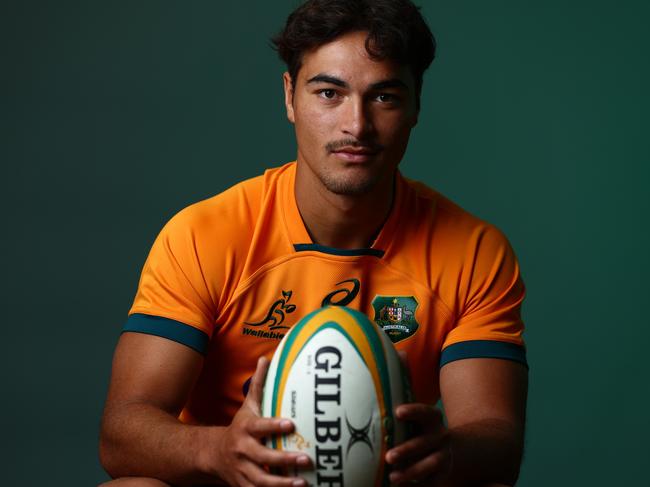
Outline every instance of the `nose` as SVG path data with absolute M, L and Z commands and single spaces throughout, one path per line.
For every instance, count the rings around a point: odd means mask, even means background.
M 361 98 L 351 97 L 347 102 L 343 104 L 342 124 L 341 128 L 342 132 L 359 140 L 366 138 L 368 134 L 372 132 L 373 128 L 372 117 L 368 110 L 368 108 Z

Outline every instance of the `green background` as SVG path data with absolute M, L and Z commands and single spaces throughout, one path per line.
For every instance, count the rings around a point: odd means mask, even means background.
M 296 1 L 219 2 L 215 1 L 3 1 L 0 7 L 0 38 L 2 205 L 3 306 L 2 403 L 3 484 L 10 485 L 91 485 L 107 478 L 99 465 L 96 452 L 99 420 L 109 377 L 111 355 L 135 291 L 140 270 L 157 230 L 181 207 L 219 192 L 240 180 L 294 158 L 293 132 L 283 113 L 280 64 L 266 40 L 279 29 Z M 492 1 L 426 1 L 423 10 L 439 42 L 438 56 L 425 78 L 421 117 L 402 167 L 405 175 L 425 181 L 471 211 L 503 228 L 518 253 L 529 293 L 524 309 L 531 371 L 527 449 L 519 486 L 634 485 L 644 484 L 650 407 L 646 352 L 650 336 L 647 314 L 650 183 L 648 22 L 650 11 L 647 1 Z

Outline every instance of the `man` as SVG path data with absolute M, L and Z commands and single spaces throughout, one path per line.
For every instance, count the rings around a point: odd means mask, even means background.
M 180 485 L 221 483 L 246 486 L 301 486 L 305 480 L 270 474 L 270 467 L 294 465 L 313 469 L 312 460 L 302 454 L 273 451 L 261 445 L 262 437 L 293 431 L 291 421 L 259 416 L 261 391 L 268 361 L 283 334 L 304 315 L 323 305 L 343 305 L 362 310 L 388 333 L 398 349 L 404 351 L 411 373 L 416 403 L 399 406 L 396 416 L 415 425 L 416 436 L 386 453 L 392 483 L 431 485 L 513 485 L 517 477 L 522 452 L 527 373 L 519 311 L 524 292 L 516 260 L 505 238 L 493 227 L 473 217 L 436 192 L 402 177 L 397 170 L 418 117 L 422 75 L 434 56 L 434 39 L 416 8 L 407 0 L 310 0 L 295 11 L 274 43 L 289 69 L 284 78 L 286 114 L 295 127 L 298 149 L 297 160 L 179 212 L 162 230 L 145 264 L 135 302 L 115 353 L 111 383 L 102 425 L 100 452 L 103 465 L 119 485 Z M 448 426 L 443 425 L 440 412 L 432 406 L 442 396 Z

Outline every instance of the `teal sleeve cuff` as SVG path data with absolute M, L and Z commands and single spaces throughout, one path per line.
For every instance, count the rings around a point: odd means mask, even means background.
M 135 332 L 153 335 L 163 337 L 185 345 L 204 355 L 207 353 L 209 338 L 207 334 L 198 329 L 184 323 L 174 320 L 162 317 L 136 313 L 129 316 L 122 332 Z
M 457 360 L 472 358 L 496 358 L 510 360 L 521 363 L 528 368 L 525 347 L 518 345 L 506 342 L 487 340 L 473 340 L 453 344 L 443 349 L 440 360 L 440 367 Z

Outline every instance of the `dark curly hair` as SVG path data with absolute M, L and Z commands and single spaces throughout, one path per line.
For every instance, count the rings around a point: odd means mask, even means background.
M 423 74 L 434 58 L 436 46 L 435 39 L 417 7 L 409 0 L 308 0 L 289 15 L 283 30 L 270 40 L 280 57 L 286 63 L 293 84 L 301 67 L 303 53 L 327 43 L 346 33 L 357 31 L 367 31 L 366 50 L 371 57 L 378 60 L 389 59 L 411 68 L 416 84 L 416 97 L 419 102 Z

